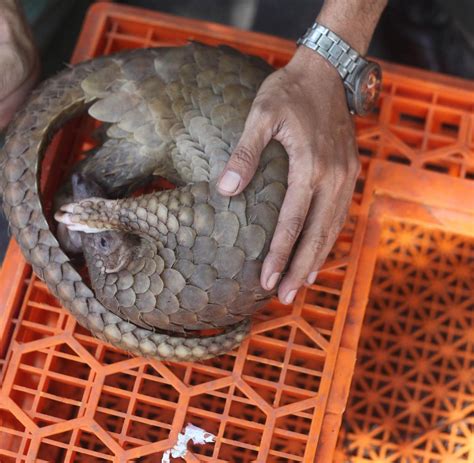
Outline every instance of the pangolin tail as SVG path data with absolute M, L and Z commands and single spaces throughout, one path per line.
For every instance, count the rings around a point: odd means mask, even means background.
M 80 85 L 84 78 L 110 64 L 114 57 L 105 57 L 74 66 L 45 81 L 31 96 L 24 107 L 16 116 L 8 129 L 1 159 L 0 185 L 3 192 L 3 207 L 13 233 L 26 259 L 32 266 L 36 274 L 45 281 L 49 289 L 74 316 L 82 326 L 90 330 L 94 335 L 136 355 L 168 360 L 189 361 L 201 360 L 222 354 L 238 346 L 249 330 L 249 322 L 241 322 L 226 332 L 215 336 L 187 338 L 163 334 L 139 327 L 110 312 L 97 300 L 92 290 L 86 285 L 81 276 L 71 264 L 69 258 L 61 248 L 44 215 L 39 184 L 42 157 L 52 134 L 69 119 L 84 111 L 93 101 L 88 101 Z

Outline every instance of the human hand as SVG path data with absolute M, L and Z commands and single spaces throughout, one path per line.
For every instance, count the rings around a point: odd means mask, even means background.
M 39 72 L 39 61 L 38 56 L 29 27 L 24 18 L 18 2 L 14 0 L 0 0 L 0 130 L 6 127 L 15 112 L 24 100 L 38 78 Z
M 341 78 L 333 66 L 323 58 L 305 47 L 300 47 L 288 65 L 272 74 L 262 83 L 252 106 L 241 138 L 221 176 L 219 187 L 221 193 L 228 196 L 240 193 L 250 182 L 257 168 L 261 152 L 271 139 L 279 141 L 287 151 L 289 158 L 288 187 L 270 249 L 262 267 L 261 284 L 267 290 L 274 288 L 289 263 L 288 271 L 281 280 L 278 293 L 281 301 L 288 304 L 293 301 L 297 291 L 305 282 L 313 283 L 321 266 L 327 257 L 345 221 L 350 204 L 357 176 L 360 170 L 353 122 L 350 115 Z

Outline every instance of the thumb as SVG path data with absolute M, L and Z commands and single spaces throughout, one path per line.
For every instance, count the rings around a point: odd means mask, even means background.
M 220 193 L 226 196 L 233 196 L 242 192 L 252 179 L 258 166 L 262 151 L 272 138 L 272 125 L 269 117 L 264 117 L 260 111 L 256 108 L 252 107 L 245 124 L 241 137 L 219 179 L 217 186 Z

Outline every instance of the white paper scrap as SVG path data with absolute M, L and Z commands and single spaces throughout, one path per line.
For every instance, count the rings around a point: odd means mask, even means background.
M 203 444 L 215 441 L 215 436 L 212 434 L 190 423 L 186 427 L 183 432 L 178 435 L 177 442 L 174 447 L 165 452 L 162 458 L 162 463 L 170 463 L 170 457 L 177 458 L 184 458 L 187 452 L 187 445 L 190 440 L 195 444 L 203 445 Z

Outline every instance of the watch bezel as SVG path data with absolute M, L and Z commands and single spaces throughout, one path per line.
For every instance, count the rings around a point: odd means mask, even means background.
M 382 75 L 382 70 L 379 64 L 373 61 L 366 61 L 366 63 L 357 73 L 354 77 L 353 93 L 348 101 L 353 112 L 360 116 L 364 116 L 370 113 L 376 105 L 379 99 Z M 362 86 L 365 85 L 368 78 L 375 70 L 377 76 L 376 81 L 377 87 L 375 96 L 372 100 L 372 104 L 368 105 L 367 100 L 364 98 L 365 94 L 362 89 Z

